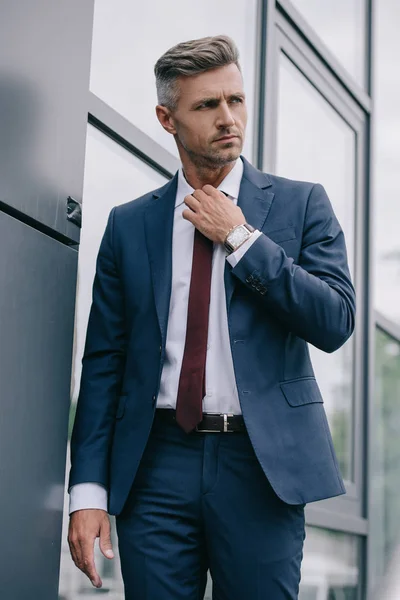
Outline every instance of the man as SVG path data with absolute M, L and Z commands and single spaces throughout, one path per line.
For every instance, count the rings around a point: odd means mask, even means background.
M 136 200 L 112 209 L 99 252 L 72 445 L 70 546 L 73 559 L 97 588 L 102 585 L 93 560 L 93 543 L 98 536 L 103 555 L 112 558 L 108 513 L 116 515 L 123 580 L 127 600 L 196 600 L 204 597 L 207 568 L 212 574 L 214 600 L 297 599 L 304 537 L 304 504 L 345 493 L 320 395 L 307 349 L 308 342 L 329 353 L 347 341 L 354 328 L 355 298 L 348 269 L 344 236 L 322 185 L 293 181 L 260 173 L 241 157 L 247 114 L 237 50 L 229 38 L 221 36 L 179 44 L 161 57 L 155 68 L 159 104 L 156 109 L 160 123 L 175 139 L 183 166 L 169 184 Z

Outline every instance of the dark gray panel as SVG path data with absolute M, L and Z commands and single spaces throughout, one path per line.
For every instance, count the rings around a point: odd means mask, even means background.
M 0 201 L 14 207 L 74 240 L 79 240 L 79 228 L 66 220 L 66 202 L 69 195 L 80 202 L 82 195 L 86 125 L 87 121 L 90 57 L 94 1 L 68 0 L 0 0 Z
M 0 567 L 0 596 L 6 600 L 25 600 L 30 599 L 53 600 L 57 597 L 68 415 L 70 398 L 70 383 L 77 260 L 78 254 L 75 250 L 0 212 L 0 451 L 0 528 L 2 540 Z

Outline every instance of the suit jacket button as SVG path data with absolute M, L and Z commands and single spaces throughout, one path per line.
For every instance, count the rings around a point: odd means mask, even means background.
M 154 407 L 156 403 L 156 396 L 154 395 L 152 399 L 152 406 Z

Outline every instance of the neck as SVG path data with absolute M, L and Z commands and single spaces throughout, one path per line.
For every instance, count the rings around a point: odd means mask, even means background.
M 221 167 L 203 167 L 197 166 L 190 162 L 182 160 L 183 172 L 186 180 L 193 189 L 200 189 L 205 185 L 209 184 L 216 188 L 218 187 L 232 169 L 234 168 L 236 161 L 231 162 Z

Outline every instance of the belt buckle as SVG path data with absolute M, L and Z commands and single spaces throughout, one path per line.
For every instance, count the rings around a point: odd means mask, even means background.
M 223 414 L 219 414 L 219 416 L 222 416 L 224 420 L 223 431 L 224 433 L 228 432 L 233 434 L 233 430 L 229 430 L 228 427 L 228 417 L 233 417 L 233 414 L 229 414 L 225 413 Z M 216 430 L 198 429 L 198 425 L 195 426 L 195 431 L 201 433 L 220 433 L 220 431 Z
M 228 427 L 228 417 L 233 417 L 233 414 L 226 414 L 226 413 L 222 415 L 224 418 L 224 432 L 229 432 L 233 433 L 233 430 L 229 430 Z

